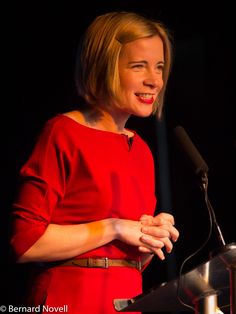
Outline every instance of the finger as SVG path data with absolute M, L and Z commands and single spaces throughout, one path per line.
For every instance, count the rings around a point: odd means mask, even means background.
M 163 249 L 157 248 L 159 249 L 152 249 L 152 250 L 144 246 L 139 246 L 139 251 L 143 253 L 149 253 L 157 255 L 161 260 L 164 260 L 165 258 L 165 256 L 162 250 Z
M 175 223 L 174 218 L 171 214 L 165 213 L 161 213 L 157 215 L 156 215 L 153 220 L 155 224 L 159 225 L 162 224 L 169 224 L 174 225 Z
M 140 237 L 140 241 L 146 245 L 144 246 L 146 246 L 151 249 L 163 248 L 164 244 L 164 241 L 163 243 L 162 238 L 158 238 L 151 236 L 147 235 L 143 235 Z
M 145 253 L 153 253 L 153 251 L 149 248 L 145 246 L 139 246 L 138 248 L 140 252 Z
M 176 242 L 178 240 L 179 236 L 179 231 L 172 225 L 163 225 L 158 227 L 161 228 L 169 232 L 169 238 L 174 242 Z
M 173 245 L 171 241 L 168 237 L 161 238 L 157 238 L 152 236 L 148 236 L 144 235 L 146 236 L 142 236 L 140 240 L 149 248 L 153 250 L 159 249 L 165 247 L 165 249 L 167 253 L 171 253 L 172 249 L 173 249 Z
M 153 218 L 153 216 L 144 214 L 140 217 L 140 220 L 145 220 L 151 218 Z
M 173 249 L 173 245 L 169 238 L 162 238 L 161 241 L 163 241 L 165 248 L 165 249 L 167 253 L 171 253 L 172 249 Z
M 151 235 L 157 237 L 166 237 L 170 238 L 173 242 L 176 242 L 178 240 L 179 236 L 179 232 L 174 226 L 167 224 L 169 225 L 164 224 L 166 225 L 156 226 L 143 225 L 141 228 L 141 231 L 146 234 Z
M 174 227 L 172 227 L 170 233 L 170 237 L 173 242 L 176 242 L 178 240 L 179 236 L 179 231 Z
M 179 232 L 175 227 L 171 225 L 172 226 L 168 225 L 164 225 L 159 227 L 162 228 L 168 231 L 169 233 L 169 238 L 174 242 L 176 242 L 177 241 L 179 236 Z
M 165 256 L 162 250 L 161 249 L 157 249 L 156 251 L 155 249 L 155 254 L 162 260 L 166 259 L 165 258 Z
M 143 232 L 145 234 L 150 235 L 156 237 L 162 238 L 163 237 L 170 237 L 171 235 L 169 231 L 168 232 L 169 227 L 163 228 L 164 227 L 152 226 L 146 226 L 146 225 L 141 227 L 141 232 Z
M 142 215 L 140 218 L 141 223 L 147 225 L 152 225 L 153 223 L 153 218 L 154 220 L 153 216 L 149 215 Z
M 172 214 L 165 212 L 161 212 L 159 215 L 161 218 L 171 223 L 172 224 L 176 223 L 175 222 L 174 217 Z
M 145 246 L 148 250 L 152 250 L 154 252 L 158 251 L 160 249 L 165 247 L 165 251 L 170 254 L 173 248 L 173 245 L 169 238 L 163 238 L 157 239 L 153 238 L 151 239 L 145 239 L 143 242 L 147 245 Z M 162 242 L 162 246 L 159 245 L 159 242 Z

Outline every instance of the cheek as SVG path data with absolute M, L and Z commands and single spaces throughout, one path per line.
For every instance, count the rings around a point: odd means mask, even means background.
M 161 77 L 158 84 L 159 93 L 161 91 L 164 85 L 164 81 L 162 77 Z
M 122 89 L 126 90 L 130 90 L 136 87 L 139 83 L 139 79 L 138 75 L 136 75 L 128 73 L 124 73 L 120 74 L 120 85 Z
M 126 90 L 130 88 L 131 86 L 131 80 L 126 76 L 127 77 L 122 77 L 120 80 L 120 85 L 122 89 L 122 90 Z

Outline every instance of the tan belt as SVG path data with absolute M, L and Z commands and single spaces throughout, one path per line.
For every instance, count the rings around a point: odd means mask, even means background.
M 130 260 L 118 259 L 110 259 L 106 257 L 104 258 L 91 258 L 73 259 L 65 261 L 60 262 L 60 261 L 56 262 L 42 263 L 37 263 L 38 266 L 48 267 L 57 266 L 76 266 L 80 267 L 97 268 L 107 268 L 115 266 L 119 266 L 136 268 L 137 270 L 141 271 L 143 266 L 141 262 L 141 261 Z

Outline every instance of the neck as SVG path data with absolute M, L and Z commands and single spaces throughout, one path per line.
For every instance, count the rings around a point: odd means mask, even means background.
M 103 130 L 112 132 L 117 133 L 123 133 L 125 134 L 130 133 L 125 128 L 126 123 L 129 117 L 128 113 L 123 112 L 117 108 L 112 107 L 110 108 L 105 108 L 99 107 L 99 109 L 97 108 L 89 108 L 89 110 L 85 110 L 83 113 L 85 121 L 89 126 Z

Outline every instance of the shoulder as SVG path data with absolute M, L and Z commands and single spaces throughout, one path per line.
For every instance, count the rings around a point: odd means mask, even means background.
M 56 143 L 67 142 L 78 137 L 79 132 L 78 131 L 78 124 L 70 118 L 67 116 L 63 114 L 56 114 L 58 115 L 52 117 L 45 122 L 42 127 L 38 135 L 38 140 L 45 143 L 46 142 Z
M 79 124 L 73 117 L 70 113 L 60 113 L 46 121 L 42 129 L 47 131 L 52 132 L 56 134 L 65 133 L 71 130 L 74 131 L 78 126 L 79 128 Z
M 63 128 L 71 127 L 71 122 L 72 122 L 70 118 L 64 114 L 60 113 L 50 118 L 44 123 L 43 128 L 44 129 L 57 130 Z

